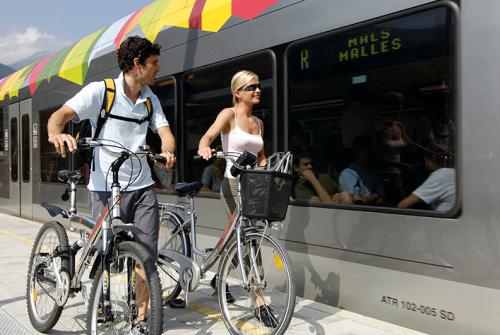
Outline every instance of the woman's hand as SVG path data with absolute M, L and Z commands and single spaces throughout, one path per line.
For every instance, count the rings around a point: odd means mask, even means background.
M 203 147 L 198 149 L 198 155 L 202 157 L 206 160 L 207 160 L 211 159 L 213 150 L 210 147 L 206 146 L 208 147 Z

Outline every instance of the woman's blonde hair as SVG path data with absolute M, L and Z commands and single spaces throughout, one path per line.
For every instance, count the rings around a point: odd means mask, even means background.
M 231 88 L 233 105 L 236 105 L 237 101 L 236 97 L 235 96 L 235 92 L 240 89 L 247 83 L 254 78 L 259 79 L 258 75 L 253 72 L 247 70 L 243 70 L 238 72 L 232 77 L 231 84 Z

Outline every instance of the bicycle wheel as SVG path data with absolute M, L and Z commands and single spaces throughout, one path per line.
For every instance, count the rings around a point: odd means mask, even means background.
M 63 249 L 68 247 L 68 239 L 67 234 L 63 226 L 57 222 L 52 221 L 44 224 L 38 233 L 32 249 L 28 268 L 26 293 L 28 314 L 31 323 L 34 328 L 40 332 L 44 333 L 52 329 L 59 319 L 69 290 L 69 278 L 68 273 L 69 265 L 69 261 L 67 257 L 58 257 L 51 260 L 50 256 L 55 252 L 57 248 Z M 56 275 L 52 266 L 52 261 L 62 276 L 63 287 L 57 287 Z
M 160 250 L 165 249 L 178 251 L 189 258 L 191 255 L 190 240 L 184 230 L 180 229 L 182 225 L 183 221 L 177 214 L 168 212 L 162 215 L 160 222 L 160 228 L 158 248 Z M 157 262 L 158 271 L 162 287 L 162 295 L 164 303 L 167 304 L 178 297 L 182 289 L 179 282 L 179 274 L 173 267 Z M 164 259 L 168 262 L 179 267 L 179 264 L 169 259 Z M 168 241 L 173 236 L 172 240 Z M 159 258 L 163 258 L 161 255 Z
M 109 284 L 110 306 L 102 306 L 102 278 L 103 270 L 101 264 L 95 275 L 92 286 L 87 315 L 87 329 L 89 334 L 129 334 L 139 320 L 145 320 L 144 324 L 151 335 L 162 334 L 163 315 L 160 295 L 161 289 L 158 275 L 155 264 L 149 252 L 137 243 L 128 241 L 117 244 L 118 250 L 112 254 Z M 141 278 L 145 279 L 144 284 L 140 285 Z
M 285 249 L 279 244 L 275 238 L 258 232 L 245 234 L 242 248 L 244 259 L 243 266 L 250 286 L 246 289 L 242 280 L 241 265 L 237 260 L 237 247 L 235 243 L 229 248 L 223 259 L 219 268 L 218 297 L 224 322 L 229 331 L 233 334 L 283 334 L 289 325 L 295 307 L 295 284 L 290 259 Z M 235 299 L 235 303 L 228 303 L 226 299 L 226 288 L 227 286 Z

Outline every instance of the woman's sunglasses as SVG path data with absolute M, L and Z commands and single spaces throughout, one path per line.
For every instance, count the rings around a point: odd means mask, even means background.
M 252 84 L 247 86 L 240 89 L 240 91 L 254 91 L 258 89 L 260 90 L 261 88 L 261 84 L 259 83 L 257 84 Z

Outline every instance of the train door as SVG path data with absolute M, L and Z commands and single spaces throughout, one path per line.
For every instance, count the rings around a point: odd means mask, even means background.
M 9 106 L 10 160 L 10 198 L 13 203 L 11 210 L 14 214 L 24 217 L 31 220 L 33 215 L 32 194 L 33 190 L 32 183 L 32 172 L 31 127 L 31 99 L 27 99 L 17 103 L 13 104 Z

